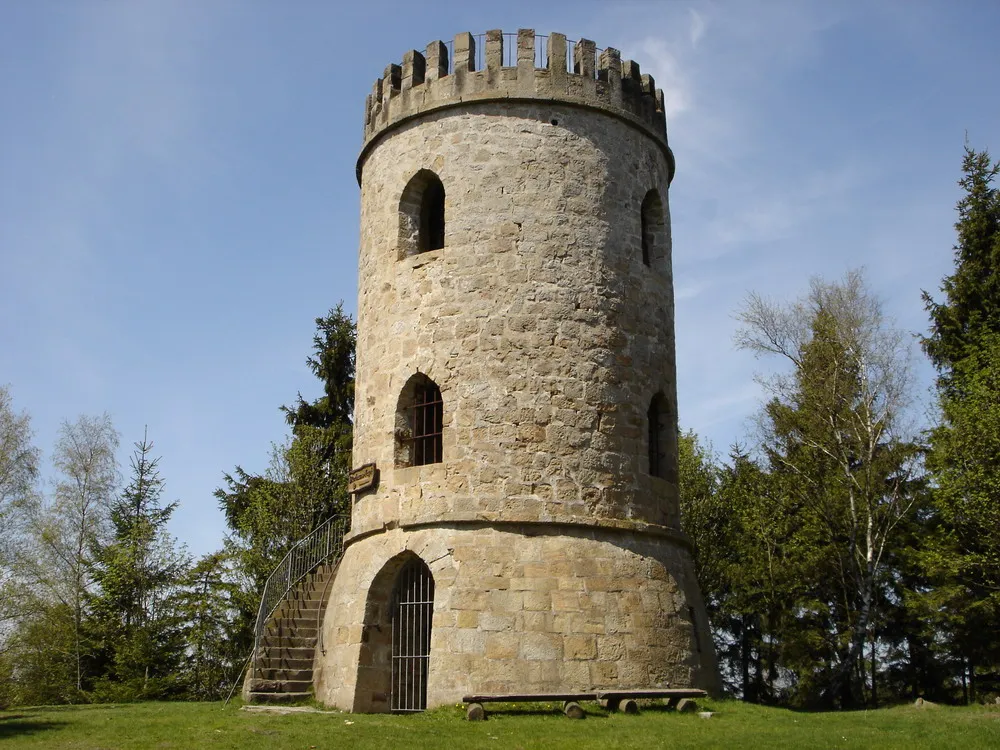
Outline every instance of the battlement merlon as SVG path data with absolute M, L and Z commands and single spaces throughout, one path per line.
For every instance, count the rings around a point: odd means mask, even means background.
M 360 184 L 362 167 L 367 154 L 383 134 L 396 126 L 426 113 L 479 101 L 500 100 L 538 100 L 568 104 L 607 112 L 646 133 L 660 143 L 670 165 L 670 178 L 674 173 L 674 157 L 668 145 L 663 91 L 656 88 L 652 75 L 641 74 L 639 64 L 630 60 L 621 60 L 619 51 L 613 48 L 601 50 L 599 56 L 594 42 L 584 39 L 575 43 L 572 50 L 572 70 L 568 69 L 567 39 L 565 35 L 553 33 L 547 37 L 536 36 L 534 29 L 519 29 L 515 44 L 506 45 L 509 59 L 505 59 L 504 34 L 499 30 L 486 31 L 482 69 L 476 70 L 476 37 L 466 32 L 455 35 L 451 66 L 447 46 L 443 41 L 431 42 L 423 53 L 412 49 L 403 55 L 402 65 L 391 64 L 374 84 L 371 94 L 366 97 L 363 147 L 357 163 L 357 176 Z M 538 40 L 545 40 L 544 67 L 535 67 Z

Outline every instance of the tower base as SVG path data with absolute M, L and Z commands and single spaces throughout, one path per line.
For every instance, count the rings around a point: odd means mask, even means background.
M 471 522 L 380 529 L 349 541 L 331 589 L 314 667 L 316 699 L 344 710 L 377 712 L 408 707 L 427 708 L 457 702 L 470 693 L 554 692 L 663 687 L 717 689 L 715 656 L 686 538 L 668 529 L 619 523 L 623 528 L 579 524 Z M 433 592 L 429 626 L 400 592 L 402 588 Z M 399 583 L 416 565 L 427 572 L 434 582 Z M 429 649 L 421 644 L 429 636 Z

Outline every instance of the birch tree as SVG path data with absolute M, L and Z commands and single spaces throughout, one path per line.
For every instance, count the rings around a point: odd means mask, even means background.
M 119 479 L 116 457 L 119 439 L 108 414 L 97 417 L 81 416 L 74 422 L 63 422 L 54 453 L 54 465 L 59 474 L 53 494 L 33 523 L 37 550 L 30 575 L 49 598 L 68 608 L 72 614 L 73 654 L 76 690 L 83 690 L 83 628 L 85 596 L 91 584 L 90 567 L 92 551 L 100 542 L 107 540 L 110 530 L 110 508 Z
M 39 470 L 40 452 L 31 442 L 30 418 L 27 413 L 14 411 L 12 400 L 7 388 L 0 385 L 0 627 L 17 616 L 19 608 L 14 603 L 20 600 L 12 576 L 21 541 L 24 520 L 37 500 L 36 484 Z
M 802 521 L 814 530 L 815 542 L 825 553 L 815 572 L 818 579 L 801 585 L 832 588 L 823 605 L 831 611 L 810 613 L 830 635 L 828 668 L 817 678 L 824 702 L 851 705 L 861 695 L 864 649 L 874 620 L 873 603 L 896 527 L 912 506 L 911 482 L 919 454 L 906 418 L 911 385 L 910 356 L 904 335 L 885 317 L 880 300 L 867 288 L 862 273 L 853 270 L 834 283 L 813 278 L 806 296 L 790 304 L 778 304 L 751 293 L 738 316 L 742 326 L 737 333 L 736 344 L 760 357 L 777 358 L 784 370 L 759 379 L 770 397 L 760 418 L 762 445 L 773 472 L 785 478 L 784 486 Z

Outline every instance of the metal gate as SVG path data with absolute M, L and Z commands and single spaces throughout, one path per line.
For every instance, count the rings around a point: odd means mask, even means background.
M 430 570 L 420 559 L 411 559 L 400 572 L 392 596 L 392 673 L 390 705 L 392 711 L 402 712 L 423 711 L 427 705 L 427 682 L 434 594 L 434 581 Z

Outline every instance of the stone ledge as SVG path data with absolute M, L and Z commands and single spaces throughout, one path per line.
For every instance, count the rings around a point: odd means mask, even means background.
M 668 539 L 693 552 L 693 544 L 689 537 L 678 529 L 642 522 L 617 519 L 594 519 L 590 521 L 577 518 L 561 519 L 556 517 L 544 520 L 513 520 L 492 518 L 486 513 L 471 514 L 451 513 L 399 522 L 391 522 L 378 527 L 349 533 L 344 540 L 345 551 L 351 545 L 363 539 L 389 532 L 397 528 L 406 531 L 411 531 L 428 528 L 493 528 L 499 530 L 516 530 L 529 535 L 533 533 L 543 534 L 572 529 L 612 534 L 646 536 Z

